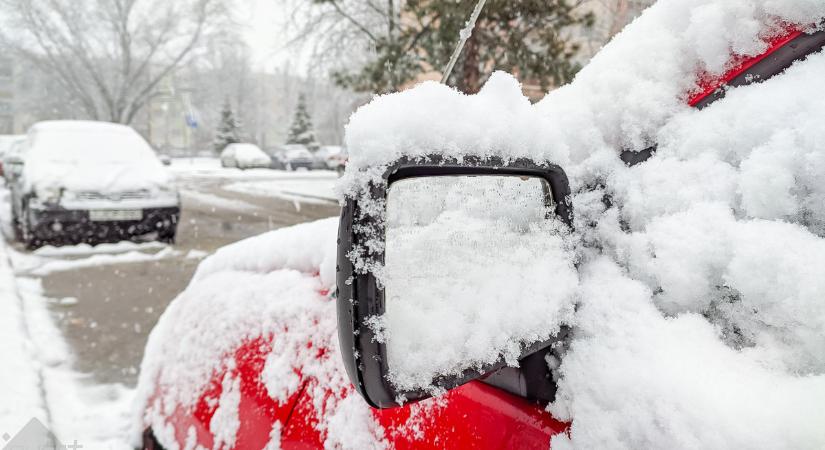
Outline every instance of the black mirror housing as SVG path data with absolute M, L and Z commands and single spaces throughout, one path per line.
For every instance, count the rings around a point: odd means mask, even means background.
M 387 168 L 380 183 L 371 183 L 362 194 L 371 203 L 371 208 L 361 208 L 358 199 L 347 197 L 343 206 L 339 227 L 337 265 L 337 307 L 339 342 L 346 370 L 350 380 L 356 389 L 373 408 L 389 408 L 401 406 L 404 402 L 420 400 L 432 396 L 431 391 L 399 392 L 387 378 L 389 372 L 386 347 L 366 323 L 369 318 L 383 315 L 385 311 L 384 292 L 377 279 L 369 269 L 384 263 L 383 245 L 376 246 L 375 242 L 385 243 L 385 224 L 382 215 L 374 213 L 374 205 L 381 205 L 385 210 L 388 190 L 393 183 L 408 178 L 465 175 L 500 175 L 533 177 L 544 179 L 550 188 L 555 215 L 571 229 L 573 216 L 568 178 L 561 168 L 552 164 L 540 164 L 524 159 L 505 161 L 499 158 L 464 157 L 461 161 L 437 156 L 421 159 L 403 158 Z M 443 377 L 433 381 L 438 390 L 450 390 L 505 366 L 504 361 L 480 370 L 471 369 L 456 377 Z M 526 356 L 548 346 L 548 341 L 524 347 L 521 355 Z M 353 261 L 353 254 L 368 262 L 357 267 Z

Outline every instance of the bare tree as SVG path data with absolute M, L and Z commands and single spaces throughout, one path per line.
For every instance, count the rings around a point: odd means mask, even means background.
M 54 77 L 78 104 L 89 118 L 129 124 L 149 101 L 159 83 L 171 74 L 193 54 L 204 36 L 225 17 L 226 7 L 224 0 L 0 0 L 6 25 L 0 36 L 4 45 L 20 56 Z
M 288 45 L 297 45 L 309 50 L 312 55 L 312 64 L 308 71 L 329 70 L 341 73 L 351 69 L 363 67 L 376 57 L 381 60 L 372 62 L 377 71 L 384 72 L 386 86 L 380 91 L 395 91 L 407 80 L 395 75 L 407 68 L 394 67 L 398 64 L 405 64 L 405 59 L 397 56 L 413 53 L 420 35 L 406 32 L 414 26 L 423 36 L 438 19 L 434 18 L 423 23 L 402 20 L 400 12 L 406 0 L 315 0 L 311 1 L 291 0 L 280 0 L 283 4 L 290 5 L 293 9 L 290 19 L 292 38 Z

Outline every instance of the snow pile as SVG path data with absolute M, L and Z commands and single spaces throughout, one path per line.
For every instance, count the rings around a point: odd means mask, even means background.
M 17 284 L 7 254 L 8 249 L 4 241 L 0 241 L 0 354 L 2 358 L 3 369 L 0 374 L 0 430 L 13 435 L 34 417 L 44 423 L 48 423 L 48 415 L 42 392 L 41 366 L 35 357 L 36 350 L 30 339 L 24 313 L 24 304 L 17 291 Z
M 290 269 L 310 274 L 319 273 L 323 286 L 328 287 L 335 285 L 335 277 L 337 225 L 337 218 L 323 220 L 299 226 L 274 231 L 257 237 L 244 240 L 216 251 L 214 257 L 207 259 L 199 266 L 192 281 L 204 280 L 216 273 L 229 271 L 250 272 L 266 274 L 282 269 Z
M 86 191 L 109 192 L 145 189 L 158 189 L 169 185 L 171 178 L 147 142 L 130 127 L 110 123 L 77 121 L 38 122 L 29 130 L 24 175 L 25 183 L 39 192 L 50 189 L 65 189 L 73 192 Z
M 560 323 L 571 320 L 577 279 L 563 226 L 545 206 L 543 182 L 538 179 L 522 179 L 518 177 L 444 177 L 436 179 L 407 179 L 391 185 L 387 205 L 386 270 L 385 276 L 386 314 L 373 320 L 377 333 L 387 344 L 391 380 L 400 390 L 427 389 L 438 375 L 458 375 L 469 367 L 480 368 L 498 361 L 502 356 L 509 365 L 517 365 L 524 346 L 549 339 L 558 332 Z M 436 342 L 448 342 L 452 345 L 432 345 Z
M 572 420 L 570 437 L 558 436 L 551 442 L 553 448 L 821 448 L 825 440 L 822 405 L 825 398 L 825 380 L 821 377 L 794 376 L 778 368 L 770 367 L 749 351 L 738 351 L 719 340 L 719 331 L 701 315 L 688 313 L 672 318 L 663 317 L 650 301 L 651 292 L 648 286 L 629 278 L 612 261 L 600 259 L 582 268 L 582 294 L 587 300 L 577 313 L 577 335 L 563 361 L 559 398 L 549 410 L 558 418 Z
M 84 244 L 59 248 L 51 247 L 44 247 L 31 254 L 10 250 L 10 255 L 12 259 L 16 276 L 46 276 L 56 272 L 68 271 L 91 267 L 149 261 L 156 261 L 179 256 L 180 252 L 165 244 L 157 243 L 138 244 L 129 242 L 122 242 L 114 244 L 103 244 L 94 248 Z
M 353 195 L 364 181 L 361 171 L 378 167 L 395 161 L 401 156 L 425 156 L 433 154 L 444 154 L 458 157 L 468 154 L 487 156 L 526 157 L 541 161 L 549 160 L 563 163 L 567 161 L 566 149 L 551 145 L 557 140 L 558 130 L 547 127 L 528 100 L 522 95 L 519 83 L 511 75 L 496 71 L 477 95 L 466 96 L 453 89 L 434 82 L 426 82 L 408 91 L 379 97 L 359 109 L 351 118 L 346 130 L 346 148 L 355 150 L 350 152 L 346 173 L 339 187 L 344 193 Z M 374 170 L 369 174 L 381 173 Z

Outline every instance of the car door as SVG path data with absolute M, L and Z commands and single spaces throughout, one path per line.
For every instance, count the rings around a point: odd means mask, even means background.
M 447 393 L 442 399 L 409 404 L 399 408 L 372 411 L 372 418 L 384 429 L 384 437 L 390 448 L 402 450 L 412 449 L 477 448 L 509 450 L 531 448 L 547 448 L 552 436 L 566 431 L 569 425 L 554 419 L 540 403 L 530 401 L 479 381 L 474 381 Z M 313 408 L 320 400 L 313 395 L 314 389 L 307 388 L 298 400 L 287 424 L 281 431 L 281 448 L 298 450 L 324 448 L 326 436 L 318 430 L 318 420 Z M 327 392 L 323 395 L 332 396 L 332 392 Z M 355 434 L 364 430 L 352 430 Z

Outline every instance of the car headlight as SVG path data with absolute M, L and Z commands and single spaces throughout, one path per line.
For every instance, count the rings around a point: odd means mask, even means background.
M 42 202 L 49 203 L 57 203 L 61 199 L 63 192 L 63 188 L 53 187 L 44 187 L 46 188 L 41 188 L 36 191 L 37 198 Z

